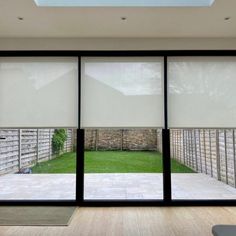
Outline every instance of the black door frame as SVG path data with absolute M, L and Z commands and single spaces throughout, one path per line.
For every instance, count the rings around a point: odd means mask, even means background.
M 209 56 L 220 57 L 224 56 L 227 57 L 236 57 L 236 50 L 164 50 L 126 51 L 82 51 L 74 50 L 70 51 L 68 50 L 64 51 L 42 50 L 36 51 L 0 51 L 0 58 L 3 57 L 74 57 L 78 58 L 78 107 L 79 110 L 77 136 L 77 153 L 76 176 L 76 200 L 0 200 L 0 205 L 52 205 L 65 206 L 65 205 L 72 206 L 236 206 L 236 199 L 208 200 L 189 200 L 185 199 L 177 200 L 172 199 L 171 194 L 171 181 L 170 148 L 170 131 L 168 127 L 168 77 L 167 73 L 168 67 L 168 58 L 177 56 L 186 57 L 192 56 L 193 57 L 199 56 L 204 57 Z M 81 57 L 164 57 L 164 127 L 162 130 L 163 154 L 163 200 L 155 200 L 151 199 L 143 200 L 84 200 L 84 131 L 80 126 L 81 94 Z

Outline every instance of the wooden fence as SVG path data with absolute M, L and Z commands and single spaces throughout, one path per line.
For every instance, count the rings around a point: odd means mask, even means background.
M 55 129 L 0 129 L 0 136 L 5 138 L 0 140 L 0 174 L 13 173 L 18 172 L 22 168 L 28 167 L 34 165 L 39 162 L 49 160 L 53 158 L 52 147 L 52 137 Z M 67 139 L 64 146 L 64 152 L 68 152 L 72 151 L 73 147 L 73 129 L 67 129 Z
M 235 135 L 236 130 L 232 129 L 175 129 L 171 131 L 171 157 L 177 160 L 187 166 L 191 168 L 195 171 L 200 173 L 204 173 L 225 183 L 231 186 L 236 187 L 236 167 L 235 144 L 236 140 Z
M 170 137 L 171 139 L 171 158 L 175 159 L 197 172 L 206 174 L 230 185 L 236 187 L 236 134 L 234 129 L 172 129 Z M 0 141 L 0 174 L 11 173 L 17 172 L 22 168 L 34 165 L 38 162 L 49 160 L 53 158 L 52 147 L 52 138 L 54 131 L 53 129 L 0 129 L 0 136 L 6 138 Z M 117 150 L 121 149 L 140 150 L 139 144 L 142 142 L 141 149 L 150 150 L 157 150 L 162 151 L 162 139 L 161 130 L 148 130 L 137 133 L 138 131 L 131 130 L 127 131 L 121 130 L 106 131 L 86 130 L 86 148 L 92 150 L 100 150 L 107 149 L 107 146 Z M 67 141 L 65 142 L 64 151 L 67 152 L 72 151 L 75 143 L 75 132 L 71 129 L 67 129 Z M 146 140 L 146 144 L 143 140 Z

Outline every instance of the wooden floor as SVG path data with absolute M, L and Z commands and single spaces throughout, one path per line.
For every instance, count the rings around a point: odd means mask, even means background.
M 147 236 L 151 235 L 160 236 L 170 236 L 174 235 L 185 236 L 211 236 L 211 227 L 215 224 L 236 224 L 236 207 L 178 207 L 174 208 L 154 207 L 136 207 L 116 208 L 112 207 L 110 208 L 78 208 L 69 226 L 67 227 L 17 227 L 12 227 L 0 226 L 0 236 L 10 235 L 13 236 L 56 236 L 76 236 L 138 236 Z

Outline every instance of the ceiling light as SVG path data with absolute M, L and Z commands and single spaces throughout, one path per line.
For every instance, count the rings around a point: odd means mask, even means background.
M 204 7 L 211 6 L 214 2 L 214 0 L 34 0 L 37 6 L 60 7 Z

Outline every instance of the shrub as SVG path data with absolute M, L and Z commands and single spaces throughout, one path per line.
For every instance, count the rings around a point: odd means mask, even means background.
M 64 129 L 56 129 L 53 135 L 52 140 L 52 145 L 53 153 L 60 154 L 61 150 L 62 152 L 64 148 L 64 144 L 67 138 L 66 130 Z

